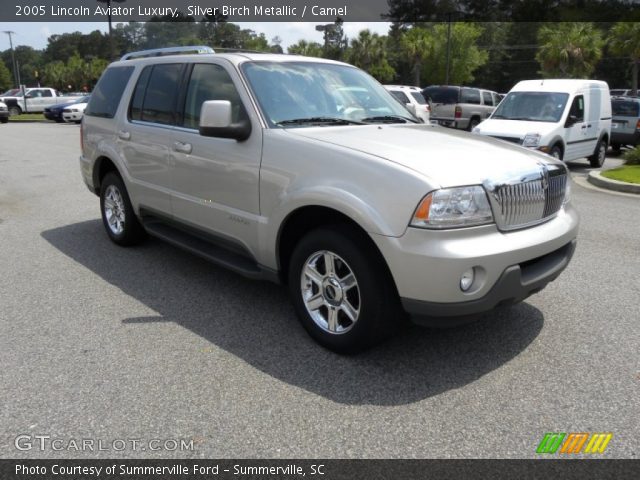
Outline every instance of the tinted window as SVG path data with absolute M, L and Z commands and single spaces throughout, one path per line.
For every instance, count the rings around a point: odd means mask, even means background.
M 571 106 L 569 114 L 571 116 L 575 116 L 578 123 L 584 121 L 584 99 L 582 95 L 575 97 Z
M 612 101 L 612 107 L 613 115 L 620 116 L 636 117 L 640 116 L 640 105 L 638 102 L 628 101 Z
M 50 90 L 43 90 L 42 92 L 42 96 L 45 97 L 52 97 L 52 94 Z
M 398 99 L 401 103 L 405 104 L 410 102 L 409 98 L 401 91 L 390 91 L 391 94 Z
M 490 92 L 483 91 L 482 93 L 483 99 L 483 103 L 486 105 L 493 105 L 493 101 L 492 96 Z
M 90 101 L 85 111 L 85 115 L 113 118 L 125 88 L 135 67 L 128 66 L 126 67 L 113 67 L 109 68 L 104 72 L 95 88 Z
M 427 87 L 422 92 L 425 98 L 430 99 L 432 103 L 445 104 L 454 104 L 458 102 L 459 89 L 455 87 Z
M 411 92 L 411 94 L 415 100 L 418 104 L 423 105 L 427 104 L 427 102 L 423 95 L 421 93 L 417 92 Z
M 481 104 L 480 97 L 480 91 L 476 89 L 462 88 L 460 95 L 460 103 L 477 104 Z
M 183 64 L 162 64 L 154 66 L 148 81 L 144 97 L 141 118 L 144 121 L 162 124 L 175 124 L 177 114 L 176 109 L 176 102 Z
M 211 64 L 195 64 L 189 82 L 185 102 L 183 126 L 189 128 L 197 129 L 199 125 L 200 113 L 203 102 L 210 100 L 226 100 L 230 101 L 232 105 L 233 119 L 234 123 L 239 121 L 240 117 L 244 112 L 239 95 L 232 80 L 226 70 L 222 66 Z
M 142 109 L 144 98 L 144 96 L 148 82 L 153 66 L 146 66 L 143 70 L 138 79 L 132 98 L 129 114 L 129 118 L 133 120 L 142 120 Z
M 500 95 L 496 93 L 492 93 L 494 104 L 496 106 L 500 103 L 501 99 Z

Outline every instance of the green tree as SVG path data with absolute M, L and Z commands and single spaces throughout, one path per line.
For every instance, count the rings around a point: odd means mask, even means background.
M 632 69 L 632 94 L 637 96 L 638 86 L 638 72 L 640 60 L 640 23 L 632 22 L 618 22 L 612 29 L 608 40 L 610 50 L 615 54 L 627 57 L 630 61 Z
M 420 87 L 421 85 L 421 73 L 425 59 L 429 57 L 433 47 L 434 40 L 433 36 L 429 30 L 416 26 L 402 33 L 400 40 L 400 48 L 402 53 L 411 66 L 414 76 L 414 85 Z
M 449 68 L 449 83 L 454 84 L 471 83 L 474 79 L 474 72 L 488 61 L 488 53 L 478 47 L 477 42 L 483 31 L 482 27 L 473 23 L 452 23 L 451 28 L 450 57 Z M 447 36 L 448 24 L 436 24 L 429 29 L 432 37 L 432 48 L 424 63 L 422 70 L 422 77 L 426 79 L 431 83 L 444 83 L 446 78 Z
M 0 60 L 0 93 L 5 91 L 12 87 L 14 82 L 11 73 L 5 64 L 4 61 Z
M 541 73 L 544 77 L 587 78 L 592 74 L 598 61 L 601 59 L 604 42 L 601 32 L 591 23 L 585 22 L 561 22 L 553 24 L 545 24 L 538 30 L 538 42 L 540 47 L 536 57 L 541 67 Z
M 65 84 L 66 78 L 66 69 L 65 64 L 61 61 L 54 61 L 49 63 L 44 67 L 43 74 L 43 80 L 44 84 L 48 86 L 59 90 L 66 89 L 67 85 Z
M 347 52 L 347 61 L 358 67 L 363 69 L 373 76 L 379 81 L 384 83 L 393 79 L 396 73 L 389 63 L 386 54 L 386 37 L 373 33 L 367 29 L 359 32 L 358 38 L 352 40 L 349 50 Z
M 306 56 L 317 57 L 323 57 L 323 50 L 322 46 L 317 42 L 308 42 L 305 40 L 300 40 L 295 44 L 293 44 L 288 47 L 288 53 Z

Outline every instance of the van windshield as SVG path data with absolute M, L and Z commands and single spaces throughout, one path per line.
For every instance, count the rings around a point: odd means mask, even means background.
M 286 62 L 257 61 L 244 63 L 242 68 L 268 123 L 273 127 L 290 128 L 321 126 L 355 125 L 369 123 L 415 123 L 419 121 L 383 87 L 365 72 L 350 66 L 317 62 L 296 61 Z
M 511 92 L 502 101 L 491 116 L 492 119 L 504 119 L 511 120 L 532 121 L 556 123 L 560 121 L 566 105 L 569 96 L 567 93 L 545 92 Z

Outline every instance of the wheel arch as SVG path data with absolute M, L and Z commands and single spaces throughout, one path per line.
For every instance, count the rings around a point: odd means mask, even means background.
M 96 159 L 94 164 L 92 176 L 94 189 L 96 194 L 99 194 L 102 180 L 107 173 L 114 171 L 122 178 L 122 174 L 115 163 L 109 157 L 102 155 Z

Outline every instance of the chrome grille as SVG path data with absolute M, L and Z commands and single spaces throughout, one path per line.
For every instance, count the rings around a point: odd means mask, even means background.
M 510 182 L 497 185 L 493 188 L 494 208 L 498 225 L 503 230 L 511 230 L 528 226 L 543 222 L 557 213 L 562 206 L 566 188 L 567 176 L 564 167 L 549 166 L 540 170 L 537 174 L 516 182 Z

